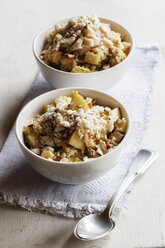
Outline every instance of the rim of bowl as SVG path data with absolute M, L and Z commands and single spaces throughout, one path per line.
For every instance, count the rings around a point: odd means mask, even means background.
M 36 59 L 42 64 L 49 69 L 60 73 L 75 75 L 82 75 L 82 73 L 78 73 L 68 72 L 60 70 L 50 66 L 47 64 L 42 60 L 40 58 L 37 54 L 35 50 L 35 46 L 37 38 L 41 35 L 40 34 L 47 30 L 55 25 L 56 24 L 52 24 L 40 30 L 33 40 L 32 47 L 33 54 Z M 128 30 L 128 29 L 123 26 L 120 24 L 109 19 L 104 18 L 102 17 L 98 17 L 102 22 L 107 21 L 117 25 L 121 27 L 128 32 L 129 35 L 131 39 L 131 45 L 132 43 L 131 49 L 129 53 L 125 59 L 119 63 L 114 66 L 109 68 L 105 70 L 98 71 L 90 73 L 83 73 L 84 74 L 92 75 L 93 74 L 98 73 L 102 73 L 108 70 L 112 70 L 114 68 L 120 67 L 119 66 L 127 61 L 130 56 L 131 58 L 132 53 L 134 49 L 134 41 L 132 36 Z M 66 21 L 74 17 L 69 17 L 71 18 L 66 18 L 58 21 L 55 23 L 61 23 Z M 48 32 L 47 36 L 49 34 Z M 46 36 L 45 37 L 46 39 Z
M 85 163 L 89 163 L 94 161 L 95 160 L 99 160 L 107 156 L 111 153 L 115 152 L 127 139 L 129 135 L 130 131 L 131 123 L 130 116 L 125 106 L 116 98 L 102 91 L 93 89 L 94 88 L 74 87 L 69 87 L 67 88 L 63 88 L 50 91 L 40 95 L 36 97 L 25 105 L 21 110 L 18 115 L 16 120 L 15 131 L 16 136 L 18 141 L 20 145 L 24 149 L 31 155 L 40 160 L 45 161 L 52 164 L 61 166 L 62 165 L 75 166 L 75 164 L 82 165 L 82 167 Z M 98 93 L 101 93 L 107 96 L 116 101 L 120 104 L 122 105 L 122 107 L 126 113 L 128 118 L 128 122 L 126 134 L 125 134 L 123 139 L 122 140 L 115 148 L 111 150 L 107 153 L 101 156 L 96 158 L 92 158 L 86 161 L 76 162 L 68 162 L 52 161 L 35 154 L 31 150 L 27 148 L 23 140 L 20 139 L 20 133 L 23 131 L 18 129 L 18 125 L 19 119 L 21 115 L 29 106 L 33 105 L 34 102 L 38 100 L 41 96 L 46 95 L 55 91 L 59 91 L 68 90 L 66 89 L 75 90 L 85 90 L 94 91 Z

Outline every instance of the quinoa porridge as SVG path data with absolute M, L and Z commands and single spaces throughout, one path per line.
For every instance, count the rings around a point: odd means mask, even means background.
M 129 53 L 131 47 L 131 43 L 126 42 L 121 35 L 122 34 L 116 32 L 111 29 L 110 24 L 102 23 L 97 16 L 92 16 L 90 17 L 82 16 L 81 17 L 68 19 L 70 20 L 65 23 L 61 24 L 57 24 L 49 35 L 43 47 L 40 57 L 45 63 L 57 69 L 69 72 L 76 73 L 88 73 L 107 69 L 119 63 L 125 59 Z
M 99 106 L 96 101 L 90 98 L 85 98 L 77 92 L 73 91 L 71 96 L 61 96 L 55 99 L 53 103 L 45 105 L 43 107 L 40 114 L 29 120 L 24 124 L 23 133 L 25 145 L 34 153 L 42 157 L 53 161 L 70 162 L 79 162 L 87 160 L 87 159 L 96 158 L 105 154 L 118 145 L 125 135 L 127 127 L 127 121 L 122 116 L 119 108 L 112 109 L 108 106 Z

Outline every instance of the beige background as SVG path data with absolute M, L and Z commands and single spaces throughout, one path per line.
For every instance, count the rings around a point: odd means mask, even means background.
M 110 0 L 87 0 L 68 1 L 60 0 L 46 0 L 48 1 L 35 0 L 23 1 L 19 0 L 3 1 L 0 1 L 0 100 L 0 144 L 2 145 L 14 121 L 19 110 L 20 105 L 28 90 L 38 70 L 33 57 L 31 49 L 32 40 L 37 32 L 42 28 L 64 17 L 94 13 L 121 23 L 131 31 L 137 43 L 159 43 L 162 51 L 161 58 L 160 69 L 157 82 L 152 99 L 151 118 L 148 128 L 143 140 L 142 146 L 158 150 L 160 155 L 158 160 L 150 170 L 137 182 L 134 190 L 128 200 L 128 211 L 123 215 L 116 218 L 116 228 L 111 234 L 103 239 L 92 242 L 83 242 L 75 240 L 72 234 L 76 220 L 72 220 L 59 217 L 54 217 L 45 214 L 31 213 L 23 210 L 1 205 L 0 208 L 0 248 L 25 248 L 29 247 L 54 248 L 74 248 L 78 247 L 83 248 L 106 248 L 111 247 L 115 248 L 150 247 L 165 247 L 165 167 L 165 160 L 163 155 L 165 134 L 164 133 L 165 109 L 164 99 L 165 87 L 164 81 L 165 73 L 165 34 L 164 30 L 165 16 L 165 1 L 161 0 Z

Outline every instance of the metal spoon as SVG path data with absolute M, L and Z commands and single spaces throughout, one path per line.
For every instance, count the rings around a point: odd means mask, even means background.
M 102 237 L 109 233 L 114 228 L 115 224 L 115 223 L 111 217 L 114 207 L 116 203 L 131 183 L 139 176 L 143 174 L 156 159 L 158 157 L 158 153 L 157 152 L 144 149 L 143 149 L 138 152 L 132 164 L 128 173 L 123 182 L 115 194 L 113 195 L 108 203 L 106 208 L 102 214 L 91 214 L 82 218 L 76 225 L 74 230 L 74 234 L 78 239 L 87 241 L 101 238 Z M 139 164 L 141 164 L 140 168 Z

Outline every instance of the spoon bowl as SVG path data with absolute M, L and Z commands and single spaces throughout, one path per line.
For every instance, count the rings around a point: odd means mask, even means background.
M 79 239 L 84 240 L 91 240 L 98 239 L 104 236 L 114 229 L 115 223 L 112 219 L 113 218 L 107 218 L 107 216 L 100 214 L 92 214 L 82 218 L 77 224 L 75 227 L 74 231 L 74 235 Z
M 117 191 L 116 192 L 111 198 L 102 214 L 92 214 L 84 217 L 79 221 L 75 227 L 74 232 L 74 234 L 78 239 L 86 241 L 97 239 L 98 239 L 106 235 L 110 232 L 112 231 L 115 226 L 115 223 L 111 217 L 115 205 L 125 191 L 128 187 L 136 178 L 144 173 L 156 159 L 158 157 L 158 153 L 150 150 L 143 149 L 138 152 L 138 153 L 134 159 L 132 164 L 129 170 L 127 175 Z

